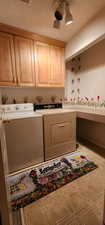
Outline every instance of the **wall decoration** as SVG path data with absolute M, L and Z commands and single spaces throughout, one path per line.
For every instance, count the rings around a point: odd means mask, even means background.
M 78 76 L 77 81 L 80 82 L 80 78 Z
M 75 90 L 73 90 L 72 89 L 71 94 L 75 93 Z
M 28 97 L 26 97 L 28 96 L 24 97 L 24 103 L 28 103 Z
M 16 98 L 13 98 L 13 104 L 16 104 L 17 103 Z
M 70 68 L 72 72 L 77 73 L 81 70 L 81 61 L 80 57 L 76 57 L 71 60 L 71 64 L 69 64 Z
M 57 96 L 53 95 L 55 96 L 51 96 L 51 102 L 55 103 L 56 102 Z
M 72 80 L 72 84 L 74 84 L 75 80 L 73 78 Z
M 77 91 L 78 95 L 80 93 L 80 89 L 78 87 Z
M 42 103 L 43 99 L 43 97 L 41 96 L 37 96 L 36 99 L 39 104 Z
M 8 99 L 9 98 L 5 95 L 3 95 L 1 99 L 2 103 L 2 104 L 6 104 Z

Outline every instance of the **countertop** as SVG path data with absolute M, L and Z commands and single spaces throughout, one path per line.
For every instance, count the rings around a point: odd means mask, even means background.
M 83 106 L 85 107 L 77 106 L 73 106 L 69 104 L 64 104 L 63 107 L 63 109 L 70 109 L 77 112 L 81 112 L 94 114 L 103 115 L 105 116 L 105 108 L 98 107 L 94 108 L 96 107 L 91 107 Z
M 84 107 L 75 106 L 77 107 L 70 106 L 69 104 L 67 104 L 63 105 L 63 108 L 66 109 L 71 109 L 75 111 L 76 113 L 77 118 L 80 118 L 90 120 L 95 122 L 104 123 L 105 125 L 105 109 L 101 108 L 87 107 L 82 108 Z
M 70 106 L 69 104 L 65 104 L 64 103 L 63 108 L 55 109 L 48 109 L 40 110 L 36 110 L 36 113 L 43 114 L 41 115 L 54 114 L 63 113 L 76 112 L 77 114 L 79 113 L 83 113 L 96 115 L 105 116 L 105 109 L 90 107 L 91 108 L 87 107 L 82 108 L 84 107 L 78 107 L 80 106 L 76 107 Z
M 22 113 L 20 114 L 22 115 L 18 116 L 18 113 L 10 115 L 8 113 L 8 116 L 3 116 L 3 120 L 10 119 L 8 120 L 15 119 L 15 118 L 18 119 L 21 117 L 21 118 L 38 117 L 45 115 L 57 114 L 62 113 L 68 113 L 72 112 L 76 113 L 77 118 L 82 118 L 95 121 L 98 122 L 100 122 L 105 123 L 105 109 L 101 108 L 97 108 L 91 107 L 90 108 L 85 106 L 85 107 L 78 106 L 76 105 L 77 106 L 72 106 L 69 104 L 63 104 L 63 108 L 56 109 L 52 109 L 36 110 L 36 111 L 29 114 L 27 112 L 26 114 Z
M 76 110 L 74 109 L 64 108 L 61 108 L 57 109 L 48 109 L 40 110 L 36 110 L 37 113 L 43 115 L 55 114 L 64 113 L 76 112 Z
M 105 124 L 105 109 L 95 108 L 83 107 L 85 108 L 81 107 L 70 107 L 72 106 L 65 104 L 67 105 L 63 105 L 63 108 L 57 109 L 51 109 L 39 110 L 35 111 L 42 115 L 47 115 L 63 113 L 68 113 L 72 112 L 76 113 L 76 117 L 79 118 L 88 120 L 96 122 L 103 123 Z

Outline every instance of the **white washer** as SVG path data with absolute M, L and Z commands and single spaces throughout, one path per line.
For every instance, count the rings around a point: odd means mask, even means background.
M 42 115 L 33 111 L 33 104 L 16 104 L 14 105 L 2 105 L 0 108 L 1 112 L 1 116 L 4 126 L 7 150 L 8 160 L 10 173 L 12 173 L 30 166 L 33 166 L 40 163 L 44 161 L 43 140 L 43 124 Z

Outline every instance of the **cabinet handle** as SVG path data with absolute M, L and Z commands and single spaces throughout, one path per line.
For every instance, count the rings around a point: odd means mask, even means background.
M 4 120 L 3 123 L 10 123 L 10 120 Z
M 57 127 L 61 128 L 65 127 L 65 125 L 60 125 Z

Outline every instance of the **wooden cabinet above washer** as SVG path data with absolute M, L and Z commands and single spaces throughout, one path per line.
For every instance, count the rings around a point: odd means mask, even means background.
M 18 36 L 14 38 L 15 49 L 16 67 L 17 81 L 18 85 L 23 86 L 35 86 L 35 64 L 34 51 L 33 40 L 28 39 L 20 37 L 19 38 Z
M 0 85 L 3 86 L 27 86 L 48 87 L 64 87 L 65 73 L 64 49 L 65 43 L 57 40 L 46 37 L 42 37 L 33 33 L 28 33 L 30 32 L 20 30 L 16 28 L 12 28 L 11 26 L 1 25 L 0 28 Z M 3 29 L 4 33 L 2 31 Z
M 15 62 L 14 47 L 13 40 L 13 36 L 11 35 L 0 32 L 0 85 L 3 86 L 11 86 L 16 85 L 16 77 Z
M 65 75 L 65 69 L 64 52 L 64 48 L 62 48 L 38 42 L 35 46 L 36 46 L 36 50 L 37 66 L 36 85 L 39 87 L 64 87 Z

